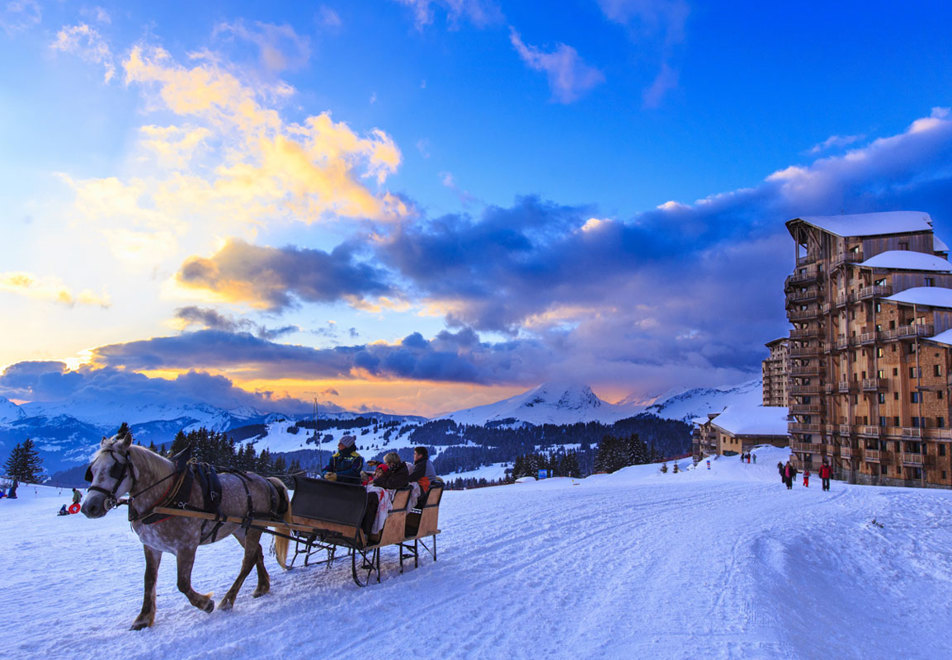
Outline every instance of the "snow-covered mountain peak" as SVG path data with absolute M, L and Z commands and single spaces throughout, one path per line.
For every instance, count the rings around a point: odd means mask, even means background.
M 19 406 L 5 398 L 0 397 L 0 422 L 11 422 L 25 417 L 25 413 Z
M 600 421 L 611 423 L 630 414 L 628 408 L 619 408 L 602 400 L 585 384 L 558 382 L 550 382 L 542 384 L 519 395 L 490 404 L 463 410 L 441 416 L 461 424 L 481 425 L 489 422 L 509 420 L 537 425 L 548 424 L 572 424 L 580 422 Z

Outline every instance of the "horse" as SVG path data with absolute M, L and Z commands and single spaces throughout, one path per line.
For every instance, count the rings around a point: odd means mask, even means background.
M 230 610 L 245 579 L 253 567 L 257 568 L 258 585 L 252 595 L 257 598 L 270 590 L 270 578 L 265 567 L 260 540 L 262 529 L 254 526 L 224 523 L 177 515 L 164 517 L 152 511 L 155 507 L 169 504 L 169 492 L 175 490 L 174 484 L 191 484 L 187 492 L 180 486 L 176 505 L 193 510 L 202 510 L 205 497 L 198 479 L 181 480 L 186 467 L 180 469 L 171 461 L 144 447 L 133 444 L 132 434 L 103 438 L 100 447 L 92 459 L 86 477 L 91 483 L 80 509 L 90 519 L 100 518 L 120 504 L 128 504 L 130 521 L 143 546 L 146 561 L 144 594 L 142 608 L 130 629 L 139 630 L 153 625 L 156 607 L 156 584 L 159 565 L 164 552 L 175 554 L 177 561 L 177 587 L 194 606 L 209 614 L 216 608 L 212 593 L 201 594 L 192 589 L 191 574 L 197 547 L 233 535 L 245 550 L 239 575 L 218 605 L 218 609 Z M 281 507 L 275 505 L 276 499 L 286 505 L 282 519 L 290 523 L 291 515 L 287 488 L 279 479 L 262 477 L 252 473 L 223 472 L 218 476 L 221 486 L 219 511 L 223 516 L 243 518 L 249 522 L 255 513 L 278 517 Z M 288 539 L 276 536 L 275 551 L 280 565 L 284 568 Z M 129 497 L 121 501 L 120 497 L 128 493 Z

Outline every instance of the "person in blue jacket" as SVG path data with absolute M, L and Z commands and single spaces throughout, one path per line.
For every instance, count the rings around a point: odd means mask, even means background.
M 333 454 L 328 464 L 322 471 L 322 476 L 326 479 L 339 481 L 344 483 L 361 484 L 361 471 L 364 462 L 362 457 L 357 451 L 354 435 L 343 435 L 338 444 L 338 451 Z

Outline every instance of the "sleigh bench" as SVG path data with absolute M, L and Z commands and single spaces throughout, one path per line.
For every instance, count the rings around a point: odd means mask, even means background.
M 368 504 L 367 492 L 362 486 L 297 476 L 295 480 L 294 494 L 291 505 L 292 519 L 289 527 L 294 543 L 294 554 L 288 563 L 289 569 L 302 554 L 305 566 L 312 563 L 332 566 L 340 549 L 350 556 L 353 580 L 360 586 L 366 586 L 374 576 L 380 583 L 380 550 L 391 545 L 398 549 L 400 572 L 404 570 L 404 560 L 413 558 L 415 567 L 419 565 L 421 548 L 437 560 L 436 535 L 440 533 L 438 526 L 438 516 L 443 487 L 440 483 L 432 485 L 419 509 L 407 508 L 411 492 L 409 487 L 396 490 L 391 509 L 379 534 L 367 534 L 362 527 Z

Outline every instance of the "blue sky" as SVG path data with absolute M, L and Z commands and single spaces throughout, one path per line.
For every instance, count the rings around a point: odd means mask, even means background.
M 798 215 L 907 209 L 929 212 L 941 237 L 948 227 L 952 50 L 948 43 L 949 9 L 944 2 L 799 4 L 600 0 L 553 3 L 403 0 L 351 3 L 47 3 L 17 0 L 0 8 L 0 193 L 7 239 L 0 245 L 0 301 L 9 319 L 0 348 L 0 394 L 19 401 L 126 394 L 129 383 L 153 382 L 168 395 L 208 378 L 225 403 L 311 401 L 425 414 L 488 402 L 547 380 L 583 380 L 606 398 L 645 397 L 674 388 L 731 384 L 758 375 L 765 342 L 786 333 L 781 286 L 794 252 L 783 221 Z

